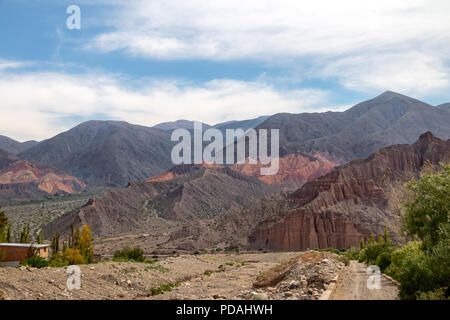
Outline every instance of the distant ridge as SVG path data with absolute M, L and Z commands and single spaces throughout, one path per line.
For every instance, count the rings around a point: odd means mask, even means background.
M 128 182 L 142 180 L 161 173 L 173 166 L 170 156 L 172 145 L 169 133 L 163 130 L 130 124 L 125 122 L 115 121 L 88 121 L 41 143 L 19 154 L 18 156 L 29 161 L 36 162 L 55 167 L 88 182 L 88 186 L 106 186 L 110 187 L 125 186 Z
M 446 103 L 442 104 L 435 107 L 445 110 L 450 110 L 450 103 Z
M 13 154 L 17 154 L 38 144 L 38 142 L 36 141 L 27 141 L 22 143 L 5 136 L 0 135 L 0 148 L 5 150 Z
M 312 154 L 316 152 L 329 155 L 343 161 L 348 161 L 356 158 L 365 157 L 380 148 L 391 144 L 412 143 L 424 132 L 431 131 L 438 137 L 445 139 L 450 138 L 450 113 L 410 97 L 390 91 L 386 92 L 370 100 L 362 102 L 343 112 L 309 113 L 292 114 L 282 113 L 274 115 L 259 125 L 256 129 L 280 129 L 280 152 L 281 156 L 295 153 Z

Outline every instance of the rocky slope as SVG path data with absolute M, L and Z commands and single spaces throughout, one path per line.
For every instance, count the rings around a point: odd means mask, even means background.
M 366 159 L 353 161 L 345 165 L 336 168 L 330 173 L 306 184 L 298 190 L 287 195 L 284 200 L 284 212 L 276 212 L 256 225 L 250 236 L 251 246 L 279 250 L 299 250 L 307 248 L 325 247 L 346 248 L 353 245 L 357 245 L 362 237 L 368 238 L 371 232 L 381 236 L 385 222 L 390 230 L 394 240 L 398 240 L 398 234 L 399 216 L 389 211 L 393 193 L 399 184 L 413 177 L 418 178 L 423 165 L 434 164 L 450 161 L 450 140 L 445 142 L 435 137 L 429 132 L 420 136 L 418 141 L 411 145 L 395 145 L 380 149 Z
M 172 146 L 169 133 L 162 130 L 129 124 L 125 122 L 111 121 L 89 121 L 43 142 L 19 154 L 21 158 L 34 162 L 40 163 L 58 168 L 87 182 L 90 187 L 99 186 L 122 187 L 131 181 L 138 181 L 159 174 L 172 167 L 170 155 Z
M 162 238 L 166 227 L 169 229 L 180 224 L 196 224 L 200 220 L 208 220 L 232 208 L 239 208 L 253 200 L 265 196 L 273 189 L 256 179 L 242 175 L 228 168 L 203 166 L 199 165 L 182 165 L 172 169 L 167 175 L 171 175 L 170 179 L 157 178 L 142 182 L 130 183 L 126 188 L 109 191 L 100 196 L 90 200 L 86 205 L 79 209 L 68 213 L 46 226 L 46 234 L 52 234 L 56 231 L 67 232 L 72 224 L 88 224 L 92 226 L 93 233 L 102 237 L 116 235 L 124 233 L 153 232 L 160 233 Z

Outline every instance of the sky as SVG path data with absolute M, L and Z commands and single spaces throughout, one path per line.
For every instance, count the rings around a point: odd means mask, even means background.
M 183 119 L 202 121 L 211 124 L 232 120 L 240 120 L 283 112 L 297 113 L 304 112 L 342 111 L 357 103 L 374 97 L 387 90 L 399 92 L 435 105 L 450 101 L 450 0 L 380 0 L 376 1 L 342 0 L 288 1 L 238 0 L 162 0 L 130 1 L 0 0 L 0 134 L 21 141 L 47 139 L 86 120 L 121 120 L 136 124 L 151 126 L 161 122 Z M 80 29 L 69 29 L 66 22 L 73 12 L 66 13 L 70 4 L 80 7 Z

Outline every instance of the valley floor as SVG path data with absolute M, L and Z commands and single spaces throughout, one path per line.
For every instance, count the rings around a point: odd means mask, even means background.
M 14 268 L 0 268 L 0 299 L 53 300 L 105 299 L 257 299 L 300 299 L 304 300 L 319 299 L 325 291 L 331 278 L 336 279 L 339 272 L 342 280 L 333 298 L 338 299 L 373 299 L 372 293 L 362 287 L 367 278 L 364 267 L 352 261 L 346 268 L 335 255 L 324 252 L 292 252 L 288 253 L 225 254 L 186 255 L 169 257 L 154 263 L 114 262 L 104 262 L 88 265 L 81 265 L 81 289 L 68 290 L 67 281 L 70 275 L 66 273 L 66 268 L 48 268 L 38 269 L 26 267 Z M 381 290 L 375 298 L 396 299 L 396 289 L 389 284 L 387 290 Z M 255 289 L 254 284 L 259 281 L 267 284 Z M 279 274 L 284 274 L 282 279 L 270 284 Z

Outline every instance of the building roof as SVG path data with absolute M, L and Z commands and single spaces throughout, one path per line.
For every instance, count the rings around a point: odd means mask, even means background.
M 0 243 L 0 246 L 5 247 L 28 247 L 32 246 L 34 248 L 41 248 L 50 247 L 50 245 L 48 244 L 34 244 L 16 243 Z

